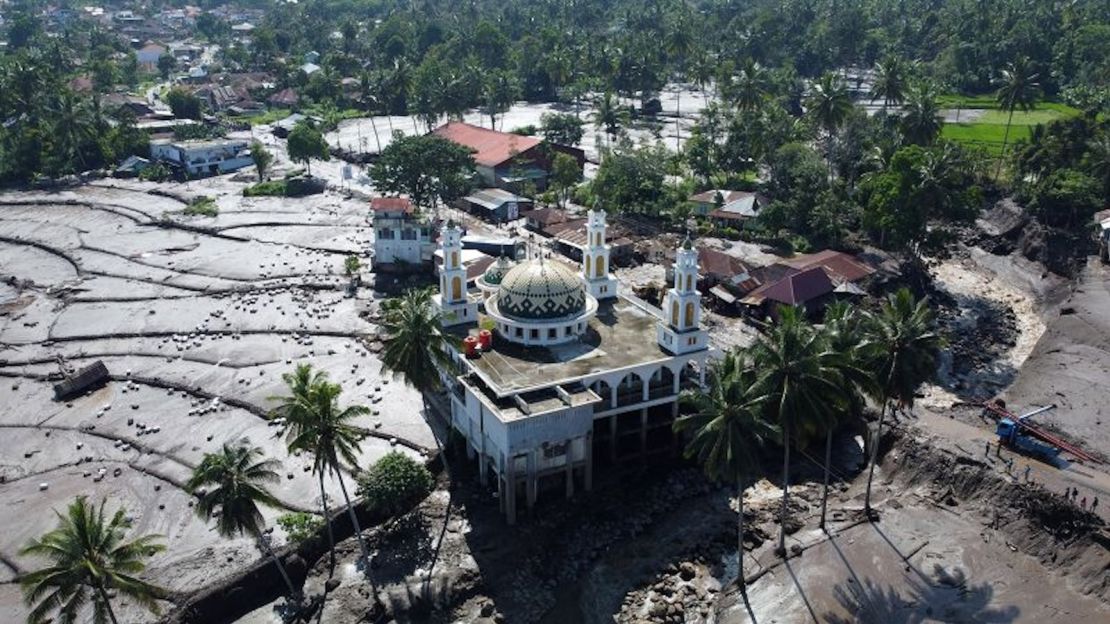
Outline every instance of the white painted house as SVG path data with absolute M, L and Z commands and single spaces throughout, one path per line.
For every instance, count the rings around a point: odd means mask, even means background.
M 189 141 L 164 141 L 151 143 L 151 157 L 172 167 L 182 169 L 191 176 L 212 175 L 231 172 L 253 164 L 249 151 L 249 143 L 244 140 L 191 140 Z
M 409 199 L 401 197 L 379 197 L 371 199 L 371 217 L 375 235 L 373 264 L 376 271 L 382 269 L 388 270 L 409 266 L 414 268 L 432 263 L 436 245 L 433 236 L 433 228 L 430 221 L 417 213 Z

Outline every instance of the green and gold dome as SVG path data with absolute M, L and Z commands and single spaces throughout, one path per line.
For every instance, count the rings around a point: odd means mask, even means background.
M 517 264 L 505 256 L 500 256 L 495 263 L 491 264 L 476 281 L 476 285 L 484 292 L 491 294 L 497 291 L 504 277 Z
M 497 294 L 497 307 L 502 315 L 519 320 L 548 320 L 575 316 L 584 312 L 587 306 L 587 293 L 581 278 L 569 268 L 555 261 L 530 260 L 512 268 L 502 277 Z

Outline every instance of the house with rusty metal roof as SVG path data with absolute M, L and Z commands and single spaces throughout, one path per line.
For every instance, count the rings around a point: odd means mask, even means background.
M 474 157 L 477 173 L 486 185 L 520 192 L 526 184 L 532 183 L 538 191 L 546 189 L 555 153 L 562 152 L 575 157 L 581 168 L 586 160 L 581 149 L 544 142 L 540 138 L 496 131 L 459 121 L 451 121 L 433 130 L 433 134 L 470 149 Z

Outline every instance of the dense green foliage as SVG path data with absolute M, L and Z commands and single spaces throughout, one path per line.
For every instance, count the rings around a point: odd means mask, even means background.
M 281 515 L 275 521 L 286 533 L 291 542 L 298 545 L 314 537 L 319 530 L 323 526 L 324 522 L 319 516 L 305 512 L 292 512 Z
M 418 207 L 433 208 L 437 201 L 450 201 L 464 195 L 470 189 L 470 177 L 474 167 L 474 159 L 467 149 L 440 137 L 432 135 L 418 136 L 404 136 L 396 132 L 392 140 L 371 167 L 370 174 L 377 190 L 387 194 L 407 194 Z
M 420 500 L 430 492 L 434 482 L 431 474 L 424 466 L 404 453 L 391 452 L 379 459 L 366 471 L 359 473 L 357 478 L 358 492 L 364 499 L 368 508 L 390 515 L 400 512 L 413 503 Z
M 1053 122 L 1049 125 L 1034 128 L 1029 140 L 1019 143 L 1015 156 L 1018 195 L 1034 214 L 1044 222 L 1053 225 L 1074 228 L 1086 227 L 1092 214 L 1105 206 L 1110 196 L 1110 122 L 1087 116 Z

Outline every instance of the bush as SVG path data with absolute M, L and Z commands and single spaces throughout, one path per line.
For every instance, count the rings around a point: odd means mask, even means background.
M 243 190 L 244 197 L 254 197 L 265 196 L 282 197 L 286 196 L 286 180 L 274 180 L 259 183 L 248 187 Z
M 538 131 L 536 126 L 533 124 L 512 128 L 510 131 L 511 134 L 529 136 L 535 135 Z
M 423 498 L 431 491 L 433 484 L 432 475 L 424 466 L 407 455 L 399 452 L 392 452 L 379 459 L 369 470 L 357 475 L 358 493 L 363 496 L 369 508 L 392 515 L 401 511 L 413 503 Z
M 287 533 L 290 542 L 299 545 L 313 537 L 324 524 L 323 519 L 313 514 L 302 512 L 296 512 L 280 515 L 275 522 Z
M 162 163 L 154 163 L 139 172 L 137 178 L 144 181 L 164 182 L 170 179 L 172 173 Z
M 191 202 L 183 211 L 184 214 L 190 216 L 203 216 L 214 217 L 218 215 L 218 208 L 214 200 L 208 197 L 198 197 Z

